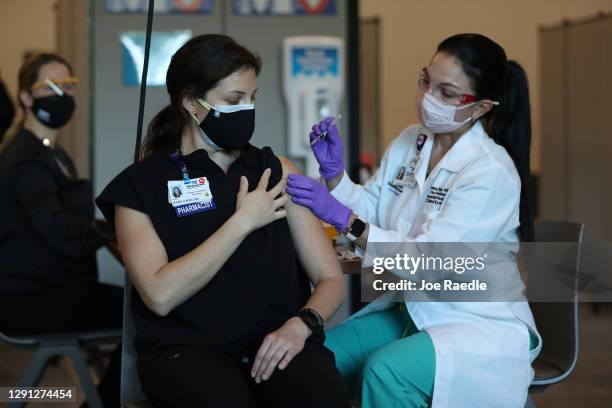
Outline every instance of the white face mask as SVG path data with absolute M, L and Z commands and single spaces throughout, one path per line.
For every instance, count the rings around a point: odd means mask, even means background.
M 459 129 L 473 119 L 469 117 L 462 122 L 455 121 L 455 116 L 457 111 L 477 104 L 480 101 L 476 101 L 467 105 L 457 106 L 444 103 L 435 98 L 430 92 L 425 92 L 420 102 L 420 106 L 418 106 L 420 117 L 424 126 L 433 133 L 450 133 Z
M 209 110 L 213 109 L 217 112 L 222 113 L 232 113 L 245 110 L 251 110 L 255 109 L 255 104 L 248 104 L 226 105 L 211 105 L 202 99 L 198 99 L 198 102 L 207 109 Z

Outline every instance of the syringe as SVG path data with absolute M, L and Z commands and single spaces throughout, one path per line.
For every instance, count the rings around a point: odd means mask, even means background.
M 342 118 L 342 115 L 338 114 L 340 115 L 335 116 L 332 121 L 328 126 L 327 130 L 323 132 L 320 136 L 311 141 L 310 146 L 312 146 L 321 140 L 326 137 L 329 130 L 329 128 L 335 124 L 337 120 Z

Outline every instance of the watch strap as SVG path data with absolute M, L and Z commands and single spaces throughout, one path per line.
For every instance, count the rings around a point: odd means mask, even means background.
M 303 308 L 294 315 L 301 319 L 311 331 L 313 335 L 321 336 L 324 332 L 324 321 L 317 311 L 309 308 Z

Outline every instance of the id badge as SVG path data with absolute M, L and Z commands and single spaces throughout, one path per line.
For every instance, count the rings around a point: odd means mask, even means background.
M 412 189 L 416 186 L 415 170 L 417 165 L 420 158 L 418 155 L 416 158 L 411 159 L 407 166 L 405 171 L 398 179 L 394 180 L 394 184 L 402 186 L 406 186 Z
M 417 183 L 414 173 L 408 175 L 405 181 L 406 184 L 405 185 L 410 188 L 413 189 L 415 188 Z
M 188 181 L 178 180 L 174 180 L 168 181 L 168 201 L 175 209 L 177 217 L 181 217 L 209 210 L 216 208 L 208 180 L 204 177 L 189 179 Z
M 415 175 L 415 171 L 418 164 L 421 158 L 421 152 L 424 146 L 428 136 L 424 134 L 420 134 L 416 141 L 416 155 L 410 160 L 405 168 L 401 167 L 396 177 L 397 178 L 393 180 L 392 185 L 401 187 L 406 186 L 413 190 L 416 186 L 417 182 Z

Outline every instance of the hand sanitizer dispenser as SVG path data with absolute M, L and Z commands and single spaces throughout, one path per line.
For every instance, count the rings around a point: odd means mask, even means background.
M 319 178 L 318 165 L 310 147 L 309 134 L 313 125 L 327 116 L 337 116 L 340 112 L 344 91 L 345 77 L 344 40 L 338 37 L 322 36 L 296 36 L 284 38 L 283 46 L 283 54 L 284 72 L 283 76 L 284 94 L 287 102 L 288 112 L 288 153 L 291 157 L 305 159 L 305 174 L 314 178 Z

